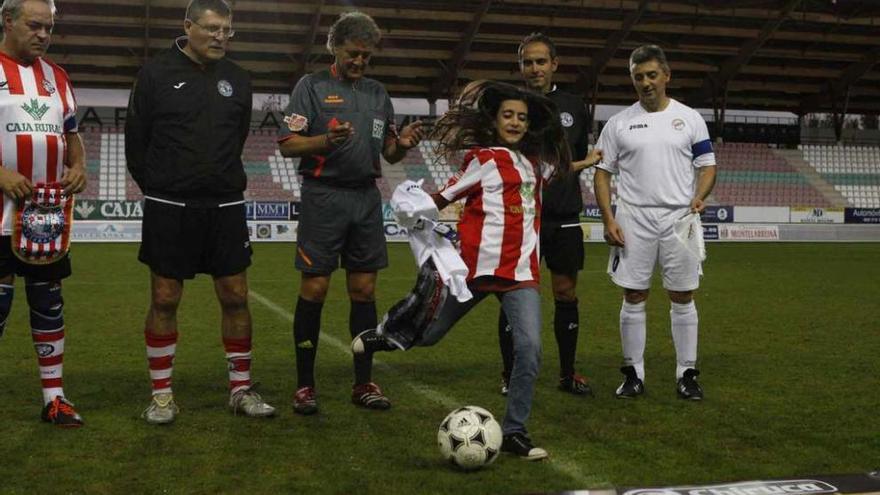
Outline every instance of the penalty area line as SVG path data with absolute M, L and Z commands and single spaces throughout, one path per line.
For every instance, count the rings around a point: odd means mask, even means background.
M 577 463 L 557 454 L 551 453 L 550 460 L 546 464 L 556 471 L 570 478 L 585 487 L 598 486 L 611 486 L 605 480 L 585 474 L 580 468 Z M 462 402 L 450 396 L 441 393 L 427 385 L 403 377 L 402 382 L 407 387 L 418 394 L 432 401 L 440 404 L 447 410 L 451 410 L 461 406 Z M 294 317 L 292 313 L 268 298 L 250 288 L 249 294 L 252 299 L 264 306 L 281 318 L 292 324 Z M 341 352 L 351 354 L 350 344 L 330 335 L 325 331 L 320 334 L 320 340 Z M 394 372 L 396 367 L 374 357 L 374 366 Z

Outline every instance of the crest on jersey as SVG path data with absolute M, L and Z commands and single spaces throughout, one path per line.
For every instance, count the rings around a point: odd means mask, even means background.
M 293 113 L 289 116 L 285 116 L 283 119 L 288 126 L 289 130 L 293 132 L 302 132 L 308 129 L 308 119 L 304 116 Z
M 30 264 L 48 264 L 63 258 L 69 250 L 73 207 L 73 197 L 65 193 L 59 183 L 46 184 L 38 183 L 30 197 L 20 202 L 14 217 L 14 229 L 11 238 L 12 250 L 19 259 Z
M 685 126 L 685 122 L 681 119 L 675 118 L 672 122 L 672 126 L 676 131 L 680 131 L 684 130 Z
M 233 88 L 230 82 L 229 83 L 226 79 L 218 81 L 217 85 L 217 89 L 220 94 L 225 97 L 231 97 L 233 94 Z
M 571 127 L 574 123 L 574 119 L 572 115 L 570 113 L 566 112 L 561 112 L 560 115 L 560 120 L 563 127 Z
M 54 94 L 56 90 L 54 86 L 49 80 L 45 79 L 44 79 L 42 83 L 44 90 L 50 95 Z

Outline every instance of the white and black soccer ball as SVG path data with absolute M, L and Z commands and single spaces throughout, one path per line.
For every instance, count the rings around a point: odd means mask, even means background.
M 492 463 L 498 456 L 502 442 L 502 429 L 491 413 L 483 408 L 475 406 L 464 406 L 449 413 L 440 425 L 437 436 L 439 448 L 444 459 L 465 470 L 475 470 Z

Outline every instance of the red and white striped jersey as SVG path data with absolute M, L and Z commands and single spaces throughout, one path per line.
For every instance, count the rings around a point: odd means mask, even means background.
M 52 62 L 38 57 L 31 65 L 23 65 L 18 61 L 0 52 L 0 164 L 3 168 L 14 170 L 31 180 L 34 184 L 55 182 L 61 180 L 66 152 L 65 133 L 77 132 L 75 97 L 66 72 Z M 6 236 L 12 234 L 15 200 L 5 195 L 2 207 L 2 235 Z
M 539 281 L 539 239 L 541 200 L 540 195 L 542 178 L 536 166 L 523 155 L 503 147 L 473 149 L 465 155 L 462 167 L 450 180 L 440 193 L 447 201 L 467 200 L 458 226 L 461 245 L 461 257 L 469 269 L 468 280 L 487 275 L 520 282 Z

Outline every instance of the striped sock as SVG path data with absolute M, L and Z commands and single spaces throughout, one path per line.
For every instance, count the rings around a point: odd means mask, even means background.
M 38 359 L 44 403 L 49 403 L 57 396 L 64 396 L 62 374 L 63 376 L 64 330 L 63 325 L 61 329 L 49 331 L 32 330 L 32 339 Z
M 152 394 L 171 393 L 172 373 L 177 340 L 178 336 L 177 332 L 166 335 L 158 335 L 152 334 L 149 330 L 145 330 L 145 337 L 150 376 L 152 383 Z
M 241 390 L 251 388 L 250 372 L 251 362 L 251 337 L 237 339 L 224 337 L 223 342 L 226 354 L 228 364 L 230 395 L 233 395 Z

